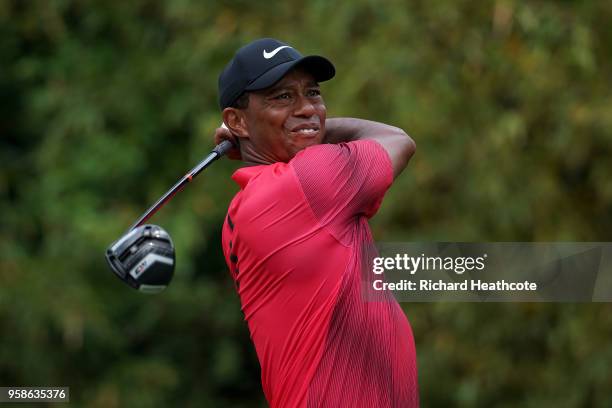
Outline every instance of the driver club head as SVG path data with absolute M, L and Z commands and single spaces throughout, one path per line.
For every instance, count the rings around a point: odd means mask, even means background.
M 175 253 L 174 246 L 169 234 L 162 228 L 156 225 L 142 225 L 127 233 L 109 247 L 106 252 L 106 259 L 112 271 L 122 280 L 133 288 L 145 293 L 157 293 L 163 291 L 171 281 L 174 273 L 175 261 Z

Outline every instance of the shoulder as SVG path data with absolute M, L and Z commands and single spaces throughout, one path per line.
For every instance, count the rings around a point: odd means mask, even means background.
M 323 144 L 309 147 L 299 152 L 289 163 L 298 175 L 305 174 L 341 174 L 352 175 L 355 171 L 368 172 L 372 167 L 391 168 L 391 163 L 388 155 L 382 146 L 377 141 L 365 139 L 351 142 L 332 144 Z
M 333 144 L 321 144 L 309 147 L 297 153 L 295 157 L 289 162 L 292 165 L 299 164 L 306 161 L 329 161 L 337 164 L 337 160 L 341 160 L 365 158 L 374 154 L 385 153 L 383 148 L 377 141 L 369 139 Z

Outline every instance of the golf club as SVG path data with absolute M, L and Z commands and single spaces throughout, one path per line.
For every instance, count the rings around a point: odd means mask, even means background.
M 212 163 L 228 152 L 232 147 L 232 143 L 226 140 L 216 146 L 211 153 L 185 175 L 136 221 L 121 238 L 110 245 L 106 252 L 106 259 L 111 269 L 119 278 L 130 286 L 142 292 L 149 293 L 157 293 L 165 289 L 173 277 L 175 262 L 175 251 L 170 235 L 162 228 L 156 225 L 144 224 L 176 194 L 180 191 L 200 173 Z

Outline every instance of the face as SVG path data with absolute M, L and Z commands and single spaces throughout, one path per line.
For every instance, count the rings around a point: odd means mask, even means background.
M 288 162 L 298 152 L 306 147 L 322 143 L 325 131 L 326 110 L 319 86 L 312 75 L 300 69 L 294 69 L 288 73 L 273 86 L 264 90 L 252 92 L 249 96 L 249 104 L 247 109 L 243 110 L 244 118 L 244 125 L 250 143 L 254 152 L 261 157 L 263 162 Z

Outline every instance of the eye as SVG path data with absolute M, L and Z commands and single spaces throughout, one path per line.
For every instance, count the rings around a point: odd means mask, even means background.
M 291 96 L 288 92 L 284 92 L 282 93 L 277 95 L 272 99 L 281 100 L 286 100 L 290 98 Z
M 312 90 L 308 90 L 307 95 L 310 97 L 316 96 L 320 96 L 321 95 L 321 91 L 318 89 L 310 89 Z

